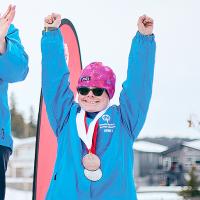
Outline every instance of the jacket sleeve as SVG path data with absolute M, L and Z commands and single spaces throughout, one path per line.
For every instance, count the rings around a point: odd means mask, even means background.
M 134 141 L 136 139 L 144 124 L 146 117 L 151 97 L 152 93 L 153 76 L 154 72 L 155 54 L 156 46 L 153 34 L 149 36 L 142 35 L 138 31 L 136 35 L 133 39 L 129 56 L 128 63 L 127 78 L 123 84 L 119 102 L 121 103 L 119 107 L 122 121 L 125 126 L 129 131 L 131 137 Z
M 26 76 L 28 73 L 28 57 L 21 43 L 19 36 L 18 29 L 16 29 L 12 23 L 9 28 L 8 33 L 6 37 L 6 51 L 4 54 L 0 54 L 0 79 L 6 82 L 10 83 L 24 80 Z
M 74 101 L 74 96 L 70 88 L 69 79 L 69 71 L 66 62 L 64 51 L 63 39 L 61 33 L 59 29 L 51 31 L 45 32 L 43 30 L 43 34 L 41 42 L 42 58 L 42 92 L 46 106 L 49 121 L 54 132 L 58 137 L 61 130 L 66 119 L 68 118 L 71 107 Z

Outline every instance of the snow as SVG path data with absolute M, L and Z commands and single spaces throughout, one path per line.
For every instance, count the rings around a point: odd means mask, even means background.
M 145 152 L 156 153 L 160 153 L 167 150 L 167 147 L 165 146 L 150 142 L 144 141 L 136 141 L 133 146 L 134 149 L 138 151 Z
M 168 186 L 170 187 L 162 186 L 142 186 L 144 187 L 139 187 L 137 190 L 138 193 L 137 194 L 138 200 L 183 200 L 183 198 L 177 194 L 182 190 L 182 187 L 176 186 Z
M 183 200 L 183 198 L 178 195 L 177 192 L 180 191 L 181 187 L 169 186 L 171 187 L 142 187 L 138 188 L 138 192 L 137 194 L 138 200 Z M 32 198 L 32 191 L 24 191 L 7 188 L 6 191 L 6 196 L 5 200 L 31 200 Z
M 176 193 L 177 193 L 181 191 L 182 189 L 182 187 L 178 186 L 166 186 L 168 187 L 164 186 L 143 186 L 136 189 L 138 190 L 136 191 L 144 193 L 145 192 L 166 192 L 173 193 L 171 192 Z
M 21 139 L 13 137 L 14 148 L 18 146 L 24 145 L 25 143 L 25 145 L 30 144 L 31 144 L 35 143 L 36 139 L 36 137 L 30 137 Z
M 200 140 L 193 140 L 195 141 L 188 142 L 184 142 L 183 145 L 187 147 L 189 147 L 195 149 L 200 150 Z
M 19 190 L 8 188 L 6 188 L 6 193 L 5 200 L 31 200 L 32 198 L 32 191 L 25 191 Z
M 177 194 L 175 193 L 169 193 L 165 192 L 167 193 L 139 193 L 137 194 L 138 200 L 183 200 L 183 198 Z
M 31 183 L 30 184 L 33 182 L 33 178 L 27 178 L 29 177 L 26 178 L 22 177 L 24 178 L 18 177 L 6 177 L 6 182 L 9 183 L 25 183 L 23 184 L 27 183 Z

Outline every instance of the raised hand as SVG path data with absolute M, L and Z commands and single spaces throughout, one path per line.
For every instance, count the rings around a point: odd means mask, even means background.
M 153 19 L 145 15 L 144 15 L 140 17 L 139 17 L 137 25 L 138 25 L 138 30 L 141 34 L 146 35 L 151 35 L 153 32 L 153 26 L 154 24 Z
M 52 13 L 52 14 L 47 16 L 46 18 L 45 16 L 44 23 L 44 27 L 47 28 L 59 28 L 59 27 L 61 23 L 61 16 L 60 14 Z
M 7 34 L 9 27 L 13 20 L 15 15 L 15 6 L 11 5 L 9 5 L 7 10 L 3 16 L 0 16 L 0 39 L 1 41 L 5 40 L 5 38 Z

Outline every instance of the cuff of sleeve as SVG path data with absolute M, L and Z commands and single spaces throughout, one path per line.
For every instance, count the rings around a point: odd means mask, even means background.
M 58 29 L 60 28 L 48 31 L 43 30 L 42 33 L 42 34 L 45 38 L 46 36 L 53 39 L 54 37 L 54 39 L 58 38 L 62 38 L 62 35 L 60 29 Z
M 136 37 L 137 37 L 143 40 L 147 40 L 152 41 L 155 39 L 155 35 L 154 34 L 148 35 L 144 35 L 142 34 L 138 31 L 137 30 Z
M 44 31 L 48 32 L 49 31 L 57 30 L 59 28 L 53 27 L 44 27 Z

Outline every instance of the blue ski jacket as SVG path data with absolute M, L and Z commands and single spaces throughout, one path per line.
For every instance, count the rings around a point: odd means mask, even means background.
M 48 117 L 52 128 L 57 138 L 58 147 L 56 161 L 51 181 L 46 197 L 47 200 L 137 200 L 134 183 L 133 172 L 133 144 L 144 124 L 152 92 L 152 86 L 156 47 L 154 39 L 154 35 L 148 36 L 144 36 L 138 32 L 133 40 L 130 52 L 128 64 L 127 79 L 123 84 L 123 88 L 120 95 L 120 105 L 114 105 L 108 108 L 106 112 L 99 120 L 99 124 L 96 148 L 96 153 L 101 161 L 101 168 L 103 175 L 99 181 L 93 182 L 87 179 L 84 174 L 84 168 L 82 164 L 82 159 L 86 152 L 85 146 L 79 137 L 77 132 L 76 121 L 76 114 L 81 111 L 78 103 L 74 102 L 74 97 L 72 91 L 70 90 L 69 73 L 64 54 L 63 39 L 59 29 L 54 31 L 44 32 L 41 42 L 42 56 L 42 90 L 46 106 Z
M 7 95 L 8 88 L 8 84 L 11 83 L 20 81 L 24 80 L 28 72 L 28 57 L 24 50 L 19 37 L 18 30 L 11 24 L 8 31 L 6 38 L 6 51 L 4 54 L 0 54 L 0 145 L 8 147 L 12 149 L 13 147 L 13 142 L 11 134 L 11 120 L 10 113 L 8 105 L 8 93 Z

